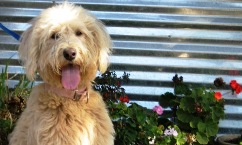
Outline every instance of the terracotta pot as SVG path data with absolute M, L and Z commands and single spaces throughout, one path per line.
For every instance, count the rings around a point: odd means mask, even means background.
M 224 135 L 217 138 L 217 141 L 219 145 L 239 145 L 239 141 L 241 136 L 240 134 L 232 134 L 230 135 Z

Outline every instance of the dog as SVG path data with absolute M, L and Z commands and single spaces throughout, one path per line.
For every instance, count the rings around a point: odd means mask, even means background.
M 103 74 L 109 65 L 109 57 L 112 45 L 110 37 L 105 28 L 104 24 L 92 15 L 88 10 L 76 5 L 65 2 L 43 10 L 36 18 L 31 21 L 31 26 L 22 34 L 19 49 L 19 56 L 22 61 L 25 68 L 26 74 L 29 80 L 34 80 L 37 73 L 42 78 L 43 82 L 33 88 L 27 101 L 27 106 L 19 118 L 13 131 L 9 136 L 9 144 L 12 145 L 113 145 L 115 132 L 105 104 L 100 94 L 92 89 L 92 82 L 95 78 L 98 70 Z

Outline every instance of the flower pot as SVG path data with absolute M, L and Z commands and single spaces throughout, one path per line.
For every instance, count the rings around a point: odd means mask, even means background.
M 239 134 L 232 134 L 230 135 L 224 135 L 217 138 L 217 141 L 219 145 L 239 145 L 239 143 L 241 135 Z

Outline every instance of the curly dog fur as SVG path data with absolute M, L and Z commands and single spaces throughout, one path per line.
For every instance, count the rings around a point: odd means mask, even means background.
M 105 72 L 108 66 L 108 57 L 110 53 L 111 42 L 110 37 L 105 30 L 104 25 L 86 10 L 84 8 L 67 3 L 63 3 L 52 7 L 45 10 L 31 22 L 32 25 L 23 33 L 21 42 L 19 48 L 19 55 L 25 68 L 27 77 L 33 81 L 37 72 L 44 82 L 34 87 L 27 102 L 27 106 L 17 123 L 15 129 L 9 136 L 10 145 L 110 145 L 114 144 L 114 131 L 112 123 L 105 105 L 100 94 L 92 89 L 92 82 L 95 78 L 99 68 L 100 72 Z M 80 99 L 73 100 L 75 95 L 79 95 Z

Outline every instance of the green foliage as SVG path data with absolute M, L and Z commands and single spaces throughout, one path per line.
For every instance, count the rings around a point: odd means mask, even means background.
M 8 65 L 8 63 L 5 67 L 5 69 L 2 69 L 0 76 L 0 107 L 2 110 L 5 106 L 4 103 L 5 105 L 5 101 L 7 98 L 8 93 L 9 95 L 9 90 L 7 85 L 6 84 L 8 77 L 7 71 Z
M 129 106 L 121 102 L 117 103 L 111 102 L 112 101 L 108 102 L 109 110 L 111 117 L 112 117 L 115 128 L 116 134 L 115 144 L 118 145 L 140 144 L 149 144 L 149 140 L 150 141 L 148 137 L 153 137 L 157 135 L 158 134 L 162 134 L 162 130 L 158 126 L 158 122 L 157 120 L 158 118 L 156 113 L 150 110 L 135 103 L 130 103 Z
M 180 129 L 187 134 L 191 134 L 195 136 L 195 140 L 188 140 L 188 144 L 197 141 L 197 144 L 207 144 L 212 141 L 218 132 L 218 124 L 220 119 L 224 118 L 224 100 L 222 99 L 219 100 L 215 99 L 215 92 L 211 90 L 207 90 L 203 87 L 197 88 L 189 88 L 188 85 L 183 83 L 183 78 L 180 80 L 176 74 L 173 78 L 174 86 L 174 93 L 166 93 L 160 96 L 159 102 L 161 106 L 170 107 L 173 112 L 173 117 L 172 123 L 177 124 Z M 174 109 L 174 105 L 170 102 L 176 102 L 176 109 Z
M 197 89 L 193 89 L 191 95 L 183 94 L 184 96 L 181 100 L 179 107 L 176 113 L 179 120 L 190 125 L 190 132 L 195 132 L 198 143 L 202 144 L 206 144 L 208 143 L 210 138 L 216 136 L 216 135 L 218 131 L 218 124 L 220 119 L 225 117 L 224 116 L 224 109 L 223 100 L 216 100 L 214 97 L 214 92 L 210 91 L 206 91 L 206 89 L 204 88 L 195 88 Z
M 103 74 L 95 79 L 96 84 L 93 87 L 103 95 L 103 98 L 107 105 L 111 118 L 113 122 L 116 134 L 115 141 L 115 145 L 144 145 L 149 144 L 149 140 L 150 142 L 155 136 L 159 137 L 156 139 L 161 139 L 162 131 L 163 127 L 158 125 L 158 115 L 151 110 L 141 106 L 135 103 L 126 103 L 120 100 L 121 97 L 126 96 L 125 91 L 121 86 L 123 83 L 127 83 L 129 79 L 129 74 L 124 72 L 123 76 L 119 77 L 112 71 L 108 71 Z
M 104 75 L 97 77 L 95 89 L 101 92 L 104 96 L 104 100 L 106 101 L 114 126 L 116 132 L 115 145 L 130 145 L 135 144 L 139 145 L 148 144 L 153 139 L 155 139 L 154 145 L 166 145 L 175 144 L 179 145 L 188 144 L 208 144 L 216 135 L 218 131 L 218 123 L 220 119 L 224 117 L 224 103 L 223 99 L 217 101 L 214 97 L 214 92 L 210 90 L 208 92 L 204 87 L 191 89 L 187 84 L 183 83 L 183 77 L 178 77 L 176 74 L 173 78 L 174 86 L 174 93 L 170 92 L 167 92 L 159 97 L 159 104 L 165 108 L 169 107 L 172 111 L 171 115 L 166 115 L 165 113 L 160 117 L 151 110 L 134 103 L 129 103 L 125 104 L 120 100 L 119 102 L 119 97 L 125 96 L 125 90 L 121 87 L 120 82 L 127 82 L 129 74 L 124 73 L 123 77 L 119 77 L 113 72 L 108 71 Z M 169 129 L 176 132 L 176 135 L 167 133 Z
M 96 77 L 94 87 L 95 90 L 100 92 L 103 97 L 104 101 L 114 101 L 118 100 L 121 96 L 125 96 L 125 89 L 121 87 L 121 85 L 128 82 L 129 80 L 129 74 L 125 72 L 124 72 L 123 76 L 119 77 L 115 74 L 117 73 L 113 71 L 107 71 L 101 75 Z
M 2 70 L 0 76 L 0 119 L 0 144 L 8 144 L 7 142 L 7 138 L 8 134 L 12 131 L 14 125 L 19 116 L 24 109 L 26 104 L 27 97 L 29 94 L 32 87 L 33 83 L 27 80 L 25 75 L 19 75 L 18 74 L 19 80 L 18 84 L 13 88 L 9 88 L 8 83 L 8 81 L 12 79 L 18 75 L 16 75 L 12 76 L 14 77 L 9 78 L 8 69 L 8 63 L 3 70 L 2 68 Z
M 161 139 L 156 140 L 156 145 L 176 145 L 174 144 L 178 145 L 182 145 L 186 143 L 186 134 L 181 131 L 177 125 L 171 125 L 173 126 L 168 126 L 167 129 L 172 129 L 172 128 L 177 132 L 177 136 L 171 135 L 166 135 L 164 132 L 164 135 L 162 135 Z M 165 131 L 166 133 L 166 130 Z
M 166 92 L 166 93 L 161 95 L 159 98 L 160 105 L 165 108 L 172 106 L 176 107 L 178 105 L 176 100 L 176 96 L 172 93 L 170 92 Z

